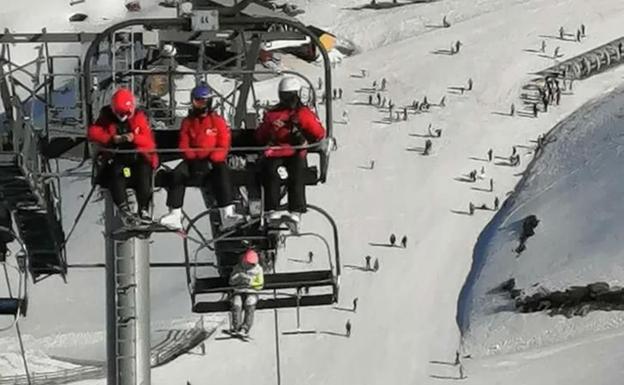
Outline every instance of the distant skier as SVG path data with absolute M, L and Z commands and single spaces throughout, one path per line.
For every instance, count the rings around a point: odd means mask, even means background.
M 373 258 L 369 255 L 368 254 L 365 258 L 365 266 L 366 270 L 371 270 L 371 258 Z
M 381 104 L 381 106 L 383 109 L 386 105 L 386 97 L 383 97 Z
M 582 37 L 586 37 L 586 29 L 584 24 L 581 24 L 580 29 Z
M 419 101 L 415 101 L 414 100 L 413 105 L 414 110 L 418 111 L 419 109 Z
M 406 248 L 407 246 L 407 237 L 406 235 L 401 238 L 401 246 L 402 248 Z
M 443 96 L 440 101 L 439 104 L 440 107 L 445 107 L 445 96 Z
M 541 47 L 540 51 L 543 53 L 545 53 L 546 47 L 546 41 L 544 40 L 543 39 L 541 43 Z
M 377 82 L 378 81 L 374 80 L 372 85 L 375 90 L 377 89 Z
M 376 258 L 373 265 L 373 271 L 376 272 L 378 271 L 380 267 L 378 258 Z
M 406 121 L 408 120 L 408 114 L 407 107 L 404 107 L 403 110 L 403 120 Z
M 472 78 L 470 78 L 468 79 L 467 90 L 470 91 L 473 89 L 473 82 Z
M 476 170 L 472 170 L 469 174 L 469 180 L 472 182 L 476 182 L 477 175 L 477 171 Z
M 435 137 L 440 138 L 442 134 L 442 129 L 435 129 L 434 132 L 435 133 Z
M 381 90 L 384 91 L 386 90 L 387 82 L 386 78 L 384 78 L 386 77 L 382 78 L 381 83 Z
M 461 40 L 460 42 L 459 40 L 455 42 L 455 53 L 459 53 L 461 45 L 462 45 Z
M 323 86 L 323 82 L 321 77 L 319 77 L 318 80 L 318 89 L 321 90 L 322 90 Z
M 378 92 L 376 96 L 377 100 L 377 104 L 378 106 L 381 105 L 381 96 Z
M 394 247 L 396 242 L 396 235 L 393 233 L 392 233 L 389 238 L 390 245 Z
M 577 42 L 581 42 L 581 31 L 579 30 L 577 30 L 576 35 L 576 40 Z
M 430 122 L 427 128 L 427 133 L 428 137 L 432 137 L 434 136 L 432 130 L 432 125 Z
M 555 49 L 553 54 L 553 58 L 557 58 L 561 55 L 559 55 L 560 48 L 558 45 Z
M 493 158 L 493 150 L 491 149 L 489 149 L 487 153 L 488 162 L 491 162 Z
M 464 372 L 464 368 L 463 364 L 460 364 L 459 367 L 459 379 L 465 379 L 468 377 L 466 377 Z
M 352 302 L 352 311 L 355 313 L 357 310 L 358 301 L 358 297 L 355 297 Z
M 512 103 L 510 107 L 510 116 L 514 116 L 515 114 L 515 105 Z
M 442 23 L 443 28 L 448 28 L 450 27 L 450 23 L 447 20 L 446 14 L 443 18 Z
M 347 110 L 343 110 L 342 115 L 342 119 L 345 124 L 348 124 L 349 122 L 349 115 Z
M 565 32 L 564 28 L 562 25 L 559 30 L 559 38 L 562 40 L 564 40 Z
M 423 153 L 423 155 L 429 155 L 430 152 L 432 147 L 432 141 L 429 139 L 428 138 L 425 142 L 425 147 Z
M 427 109 L 429 104 L 426 94 L 423 98 L 423 100 L 421 104 L 421 106 L 427 106 Z
M 479 179 L 481 180 L 485 179 L 486 175 L 485 167 L 483 166 L 482 166 L 479 173 L 478 178 Z
M 548 98 L 545 98 L 541 101 L 543 102 L 544 112 L 548 112 L 548 104 L 549 106 Z
M 536 118 L 538 117 L 538 107 L 537 103 L 533 103 L 532 107 L 533 111 L 533 115 L 535 119 Z
M 516 146 L 512 146 L 512 155 L 515 155 L 517 153 L 517 149 Z
M 344 89 L 340 88 L 338 90 L 338 99 L 342 99 L 343 94 L 343 90 Z
M 499 198 L 497 197 L 495 197 L 494 202 L 494 211 L 497 211 L 499 208 Z
M 333 99 L 334 100 L 338 99 L 337 98 L 337 89 L 333 89 L 332 93 Z
M 560 104 L 561 96 L 561 90 L 559 89 L 558 88 L 555 92 L 555 101 L 556 105 L 558 105 Z
M 490 178 L 489 181 L 489 191 L 492 192 L 493 192 L 494 188 L 494 183 L 493 178 Z
M 363 77 L 363 78 L 367 76 L 367 70 L 365 69 L 360 69 L 361 73 L 361 77 Z
M 347 320 L 346 325 L 345 323 L 345 328 L 346 332 L 345 335 L 348 339 L 350 337 L 352 328 L 352 325 L 350 320 Z
M 473 216 L 472 215 L 474 214 L 475 208 L 474 204 L 471 202 L 469 202 L 469 215 Z
M 262 290 L 264 283 L 264 277 L 263 270 L 259 263 L 259 256 L 253 249 L 249 249 L 242 255 L 240 263 L 236 265 L 233 269 L 229 279 L 229 284 L 234 288 L 231 300 L 232 323 L 231 328 L 231 333 L 239 333 L 244 336 L 248 334 L 253 324 L 255 308 L 258 300 L 258 291 Z M 244 308 L 244 321 L 242 318 L 243 306 Z
M 312 251 L 309 251 L 308 256 L 308 263 L 312 263 L 313 261 L 313 257 L 314 255 Z
M 460 358 L 460 354 L 459 351 L 456 351 L 454 365 L 457 366 L 461 364 Z
M 375 166 L 375 160 L 371 160 L 370 163 L 370 167 L 369 165 L 370 170 L 373 170 Z

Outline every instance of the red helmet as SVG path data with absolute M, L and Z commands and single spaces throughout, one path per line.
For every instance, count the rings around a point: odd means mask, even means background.
M 254 265 L 258 264 L 259 260 L 259 256 L 258 256 L 257 252 L 252 249 L 248 249 L 243 255 L 242 258 L 242 262 L 247 264 L 250 265 Z
M 120 119 L 124 120 L 133 115 L 135 111 L 136 105 L 135 97 L 131 91 L 125 88 L 119 88 L 113 95 L 111 101 L 111 107 L 113 111 Z

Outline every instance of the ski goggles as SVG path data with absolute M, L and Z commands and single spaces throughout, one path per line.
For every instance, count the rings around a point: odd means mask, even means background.
M 192 106 L 198 109 L 208 109 L 212 107 L 212 98 L 207 98 L 205 99 L 192 99 Z

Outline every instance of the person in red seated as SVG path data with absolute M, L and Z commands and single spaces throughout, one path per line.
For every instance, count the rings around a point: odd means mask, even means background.
M 113 200 L 124 218 L 133 218 L 127 199 L 126 189 L 128 180 L 132 178 L 134 182 L 138 206 L 138 214 L 141 220 L 151 221 L 149 209 L 152 196 L 152 176 L 159 163 L 154 136 L 145 112 L 136 108 L 136 101 L 132 92 L 124 87 L 114 91 L 110 104 L 102 108 L 95 123 L 88 127 L 88 140 L 101 146 L 98 156 L 104 161 L 101 177 L 106 181 Z M 107 149 L 122 150 L 122 152 L 107 151 Z
M 213 92 L 209 86 L 203 83 L 195 87 L 191 93 L 192 108 L 186 118 L 182 121 L 179 139 L 179 148 L 182 153 L 183 160 L 174 170 L 171 177 L 167 200 L 169 212 L 160 219 L 160 223 L 168 227 L 178 229 L 182 228 L 182 209 L 187 181 L 194 175 L 200 175 L 204 184 L 211 183 L 214 191 L 219 209 L 222 229 L 231 228 L 244 218 L 235 212 L 232 189 L 227 162 L 227 156 L 231 146 L 231 134 L 230 129 L 225 120 L 212 109 Z
M 280 81 L 278 90 L 279 96 L 279 103 L 265 113 L 263 121 L 256 130 L 256 139 L 259 144 L 271 146 L 263 152 L 265 157 L 262 174 L 265 196 L 264 202 L 268 221 L 279 220 L 285 213 L 278 211 L 280 200 L 280 176 L 277 172 L 283 166 L 288 174 L 287 180 L 288 200 L 288 217 L 298 225 L 301 214 L 306 211 L 305 187 L 303 177 L 304 170 L 306 163 L 306 150 L 297 147 L 320 141 L 325 137 L 325 130 L 315 113 L 308 107 L 302 103 L 299 96 L 301 85 L 296 77 L 285 77 Z

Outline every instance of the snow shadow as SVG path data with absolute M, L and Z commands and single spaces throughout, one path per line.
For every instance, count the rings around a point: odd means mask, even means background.
M 341 9 L 345 10 L 359 11 L 368 9 L 375 10 L 380 10 L 396 8 L 416 4 L 436 2 L 440 0 L 411 0 L 404 2 L 388 2 L 390 1 L 382 2 L 377 2 L 373 4 L 370 2 L 364 5 L 352 7 L 347 7 Z
M 451 56 L 455 54 L 455 53 L 450 50 L 446 49 L 437 49 L 439 50 L 430 51 L 430 53 L 437 55 L 446 55 Z

